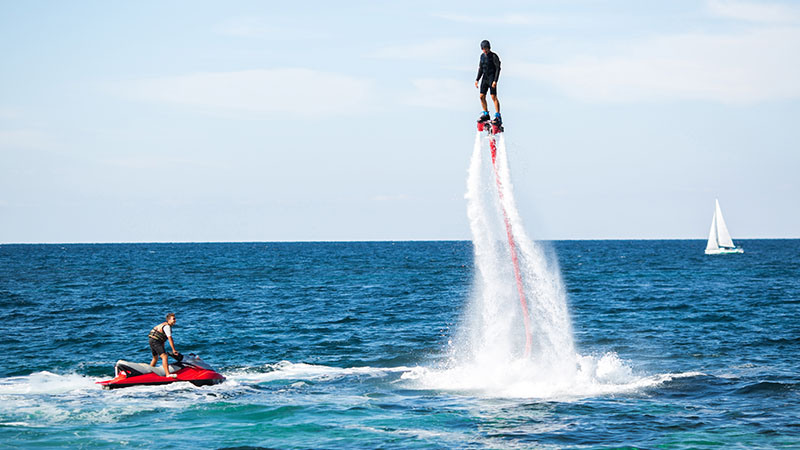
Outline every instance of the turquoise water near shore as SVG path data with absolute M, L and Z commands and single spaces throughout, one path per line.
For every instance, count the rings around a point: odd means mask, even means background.
M 406 448 L 800 448 L 800 240 L 742 240 L 743 255 L 705 256 L 701 240 L 670 241 L 557 241 L 549 244 L 561 267 L 577 350 L 593 375 L 577 390 L 566 392 L 521 382 L 518 388 L 462 381 L 471 374 L 451 370 L 453 341 L 464 326 L 475 275 L 471 242 L 383 242 L 41 245 L 0 245 L 0 318 L 5 336 L 0 345 L 0 447 L 147 447 Z M 197 353 L 229 379 L 221 385 L 201 388 L 179 384 L 103 391 L 94 382 L 111 377 L 116 359 L 149 361 L 146 332 L 169 311 L 177 313 L 176 342 L 179 351 Z

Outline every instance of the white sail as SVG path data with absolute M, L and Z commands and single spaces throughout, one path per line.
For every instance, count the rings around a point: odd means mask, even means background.
M 715 218 L 717 225 L 717 242 L 719 247 L 730 248 L 734 248 L 735 246 L 733 242 L 724 220 L 718 200 L 716 200 Z
M 721 211 L 718 200 L 716 200 L 714 213 L 712 219 L 707 245 L 705 252 L 707 254 L 720 254 L 743 253 L 742 247 L 735 247 L 728 230 Z
M 719 249 L 719 246 L 717 240 L 717 233 L 716 212 L 712 216 L 712 221 L 708 239 L 706 250 L 707 254 L 710 251 L 715 251 Z

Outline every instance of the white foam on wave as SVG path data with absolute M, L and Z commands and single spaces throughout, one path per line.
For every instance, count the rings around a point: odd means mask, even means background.
M 366 377 L 382 377 L 392 373 L 402 373 L 411 369 L 407 367 L 379 368 L 366 366 L 362 367 L 341 368 L 337 367 L 302 363 L 294 363 L 287 361 L 282 361 L 277 363 L 252 368 L 248 368 L 225 374 L 226 377 L 233 381 L 248 383 L 261 383 L 282 380 L 329 381 L 351 376 Z
M 225 383 L 197 388 L 189 383 L 176 383 L 165 385 L 127 387 L 123 389 L 104 390 L 96 383 L 110 377 L 93 377 L 77 374 L 58 374 L 44 371 L 16 377 L 0 378 L 0 398 L 7 400 L 15 398 L 53 397 L 57 396 L 62 399 L 84 397 L 87 401 L 93 398 L 120 399 L 130 403 L 138 398 L 146 398 L 148 405 L 160 408 L 159 399 L 152 394 L 168 394 L 171 398 L 180 397 L 193 397 L 197 394 L 230 390 L 242 385 L 255 384 L 281 380 L 292 381 L 297 388 L 307 382 L 322 382 L 338 380 L 347 377 L 378 378 L 393 374 L 401 374 L 412 369 L 408 367 L 383 368 L 366 366 L 343 368 L 339 367 L 281 361 L 277 363 L 222 372 L 226 379 Z
M 196 387 L 188 383 L 179 383 L 157 386 L 139 386 L 113 390 L 103 390 L 93 383 L 101 379 L 75 374 L 60 375 L 48 372 L 38 372 L 30 375 L 0 379 L 0 425 L 19 428 L 39 427 L 63 423 L 80 423 L 97 424 L 122 422 L 128 417 L 149 411 L 183 409 L 206 403 L 252 399 L 251 394 L 268 395 L 261 401 L 278 402 L 288 401 L 283 395 L 287 392 L 294 392 L 290 402 L 316 404 L 320 400 L 318 391 L 311 397 L 301 395 L 308 386 L 345 380 L 348 386 L 358 386 L 366 379 L 373 379 L 388 386 L 414 390 L 435 390 L 455 396 L 534 399 L 563 401 L 637 391 L 678 378 L 702 375 L 698 372 L 638 376 L 615 354 L 609 353 L 600 357 L 577 357 L 579 364 L 571 378 L 536 365 L 529 360 L 519 360 L 506 366 L 464 365 L 443 369 L 424 367 L 338 367 L 283 361 L 277 363 L 225 372 L 226 382 L 214 386 Z M 355 404 L 370 402 L 362 393 L 336 389 L 327 392 L 339 401 Z M 284 386 L 274 392 L 282 396 L 273 397 L 255 389 L 258 384 L 285 380 Z
M 0 422 L 0 425 L 12 427 L 42 427 L 45 425 L 34 424 L 26 422 Z
M 141 386 L 110 390 L 104 390 L 96 382 L 110 377 L 92 377 L 73 373 L 59 374 L 45 371 L 23 376 L 0 378 L 0 417 L 3 425 L 17 427 L 37 427 L 60 423 L 113 423 L 140 412 L 174 408 L 183 405 L 189 406 L 199 401 L 216 401 L 217 397 L 208 395 L 214 389 L 198 389 L 188 383 L 177 383 L 161 386 Z
M 474 435 L 468 431 L 462 432 L 425 429 L 421 428 L 403 427 L 391 426 L 393 427 L 376 427 L 364 425 L 344 425 L 344 429 L 381 435 L 388 435 L 396 438 L 429 440 L 436 443 L 439 446 L 451 444 L 455 447 L 460 447 L 462 443 L 466 440 L 474 442 L 484 440 L 480 438 L 476 439 Z
M 351 377 L 364 378 L 387 378 L 387 382 L 396 383 L 404 389 L 425 390 L 436 390 L 449 393 L 494 398 L 525 398 L 551 400 L 574 400 L 584 398 L 634 392 L 659 385 L 672 379 L 703 375 L 699 372 L 671 373 L 652 375 L 637 375 L 626 362 L 620 359 L 616 353 L 610 352 L 600 356 L 582 356 L 575 353 L 575 371 L 557 371 L 550 367 L 539 366 L 531 359 L 518 359 L 506 365 L 486 365 L 479 362 L 448 367 L 443 369 L 419 366 L 377 367 L 339 367 L 284 361 L 225 373 L 229 385 L 244 386 L 286 380 L 293 389 L 306 387 L 306 382 L 319 383 L 331 382 Z
M 61 394 L 75 391 L 90 390 L 99 390 L 101 387 L 95 384 L 100 378 L 89 377 L 78 374 L 69 374 L 61 375 L 45 371 L 33 373 L 27 376 L 9 377 L 0 379 L 0 395 L 39 394 Z
M 614 353 L 608 353 L 599 357 L 575 355 L 577 363 L 574 371 L 563 371 L 538 365 L 530 359 L 519 359 L 501 366 L 489 366 L 478 363 L 467 363 L 448 368 L 440 369 L 417 367 L 403 374 L 401 379 L 407 382 L 410 388 L 429 389 L 487 398 L 521 398 L 551 401 L 571 401 L 588 398 L 639 392 L 645 389 L 657 386 L 676 378 L 703 375 L 698 372 L 672 373 L 653 375 L 635 375 L 631 368 Z

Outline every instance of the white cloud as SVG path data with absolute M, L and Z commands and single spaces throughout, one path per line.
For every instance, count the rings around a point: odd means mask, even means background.
M 108 159 L 104 161 L 109 166 L 127 169 L 144 170 L 195 167 L 212 167 L 208 165 L 203 166 L 197 158 L 182 158 L 163 155 L 151 155 L 139 154 L 135 156 L 121 157 Z
M 445 13 L 437 13 L 432 15 L 448 21 L 464 23 L 478 23 L 486 25 L 538 25 L 551 24 L 556 22 L 555 18 L 547 16 L 526 14 L 511 13 L 502 15 L 491 16 L 477 15 L 469 15 Z
M 22 117 L 22 115 L 19 111 L 9 108 L 1 107 L 0 105 L 0 119 L 6 120 L 15 119 Z
M 368 107 L 373 94 L 373 86 L 371 81 L 338 74 L 298 68 L 206 73 L 133 81 L 120 84 L 115 88 L 120 94 L 133 99 L 190 107 L 217 114 L 250 114 L 283 116 L 287 114 L 298 116 L 324 116 L 344 110 L 365 111 Z
M 462 111 L 469 108 L 474 107 L 478 93 L 470 79 L 417 79 L 412 81 L 415 90 L 404 98 L 404 103 L 414 106 L 437 109 L 454 110 Z
M 410 195 L 405 194 L 383 195 L 377 195 L 371 196 L 371 200 L 377 202 L 398 202 L 407 201 L 411 199 Z
M 372 53 L 371 56 L 379 58 L 407 60 L 412 60 L 435 61 L 441 62 L 455 59 L 453 55 L 471 54 L 475 53 L 476 43 L 471 41 L 460 39 L 438 39 L 422 43 L 416 44 L 384 47 Z
M 37 130 L 25 129 L 15 129 L 11 130 L 0 130 L 0 149 L 41 149 L 46 148 L 51 145 L 50 139 L 43 133 Z
M 298 26 L 276 25 L 274 20 L 270 21 L 256 17 L 242 17 L 225 20 L 214 27 L 215 32 L 222 35 L 241 37 L 247 38 L 281 40 L 312 39 L 325 38 L 327 35 L 317 30 L 311 30 Z
M 724 0 L 708 0 L 708 11 L 717 16 L 735 19 L 755 22 L 776 23 L 800 23 L 800 9 L 774 3 L 760 3 Z
M 609 56 L 582 56 L 561 63 L 547 64 L 526 64 L 511 66 L 505 73 L 509 75 L 519 75 L 551 83 L 571 96 L 584 100 L 619 102 L 664 100 L 675 99 L 708 100 L 726 103 L 749 103 L 768 100 L 800 99 L 800 60 L 796 57 L 800 52 L 800 28 L 769 28 L 738 34 L 719 35 L 705 34 L 685 34 L 655 38 L 624 48 Z

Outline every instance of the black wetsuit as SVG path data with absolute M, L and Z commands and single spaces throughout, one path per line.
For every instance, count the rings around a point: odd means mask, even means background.
M 489 89 L 492 95 L 497 95 L 497 87 L 492 87 L 492 83 L 497 82 L 499 78 L 500 68 L 500 61 L 499 56 L 495 53 L 489 50 L 488 54 L 481 54 L 478 72 L 476 81 L 483 79 L 480 85 L 480 93 L 485 95 Z

